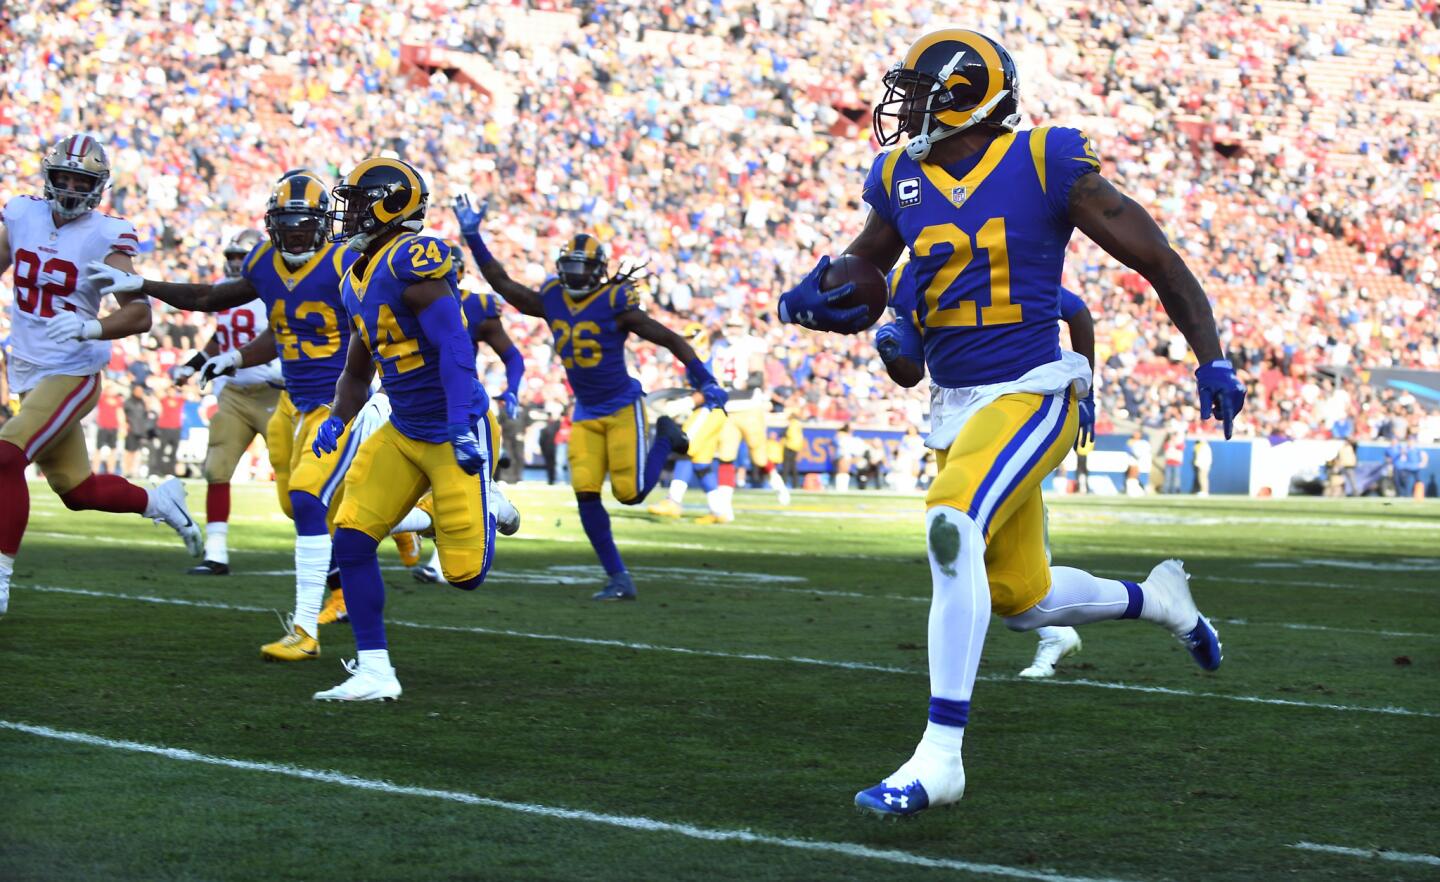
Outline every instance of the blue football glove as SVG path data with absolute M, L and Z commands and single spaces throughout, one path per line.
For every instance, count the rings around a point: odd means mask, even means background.
M 473 475 L 479 474 L 484 468 L 484 456 L 480 448 L 480 443 L 472 426 L 467 424 L 452 424 L 447 427 L 447 433 L 450 439 L 457 464 L 466 474 Z
M 706 408 L 723 410 L 728 402 L 728 393 L 714 380 L 704 384 L 697 390 L 703 397 Z
M 845 308 L 835 306 L 834 302 L 850 295 L 854 289 L 853 282 L 828 290 L 821 290 L 821 280 L 830 263 L 830 257 L 825 255 L 798 285 L 781 295 L 778 306 L 778 312 L 782 322 L 793 322 L 809 329 L 845 333 L 855 333 L 867 327 L 868 307 L 861 305 Z
M 1201 420 L 1209 419 L 1213 416 L 1222 422 L 1225 439 L 1231 439 L 1234 419 L 1242 410 L 1246 395 L 1244 386 L 1237 376 L 1229 360 L 1221 359 L 1201 366 L 1195 372 L 1198 388 Z
M 1078 402 L 1077 407 L 1078 432 L 1076 442 L 1077 449 L 1094 441 L 1095 433 L 1096 408 L 1093 387 L 1089 394 Z
M 499 396 L 499 400 L 502 405 L 504 413 L 508 419 L 513 420 L 518 418 L 520 411 L 520 406 L 517 394 L 511 391 L 506 391 Z
M 882 361 L 888 365 L 902 357 L 902 345 L 901 338 L 902 332 L 896 320 L 886 324 L 876 332 L 874 341 L 876 349 Z
M 339 440 L 346 427 L 346 423 L 336 416 L 330 416 L 320 426 L 312 446 L 312 452 L 318 457 L 338 450 Z
M 481 202 L 478 208 L 473 207 L 468 195 L 462 194 L 454 198 L 453 207 L 462 236 L 474 235 L 479 233 L 481 224 L 488 210 L 488 200 Z

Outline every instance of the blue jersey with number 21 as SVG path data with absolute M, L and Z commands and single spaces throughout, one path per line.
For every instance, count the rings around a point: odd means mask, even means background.
M 370 258 L 362 271 L 353 266 L 342 281 L 345 303 L 357 334 L 371 353 L 392 408 L 391 423 L 406 437 L 435 444 L 448 440 L 446 398 L 440 375 L 438 351 L 424 335 L 418 319 L 401 298 L 406 288 L 428 280 L 450 280 L 454 258 L 450 246 L 440 239 L 404 233 L 389 242 Z M 486 398 L 477 378 L 472 399 L 472 421 L 485 411 Z M 452 284 L 451 295 L 459 297 Z
M 1076 179 L 1099 168 L 1099 161 L 1084 134 L 1074 129 L 1045 127 L 996 137 L 987 148 L 949 168 L 911 159 L 901 147 L 878 156 L 867 178 L 863 198 L 900 235 L 911 252 L 903 281 L 915 289 L 913 319 L 922 332 L 926 367 L 935 383 L 952 388 L 1008 382 L 1059 358 L 1060 279 L 1066 247 L 1074 227 L 1068 219 L 1068 196 Z

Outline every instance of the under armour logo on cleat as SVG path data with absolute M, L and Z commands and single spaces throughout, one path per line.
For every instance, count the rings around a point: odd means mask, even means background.
M 890 793 L 885 793 L 884 802 L 888 805 L 897 805 L 902 810 L 908 808 L 909 799 L 908 795 L 903 794 L 897 795 Z

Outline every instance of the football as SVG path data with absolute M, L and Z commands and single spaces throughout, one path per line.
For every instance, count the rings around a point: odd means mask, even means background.
M 849 283 L 854 285 L 853 293 L 838 301 L 836 305 L 844 307 L 863 305 L 869 309 L 865 327 L 870 327 L 882 316 L 888 304 L 888 287 L 884 276 L 873 264 L 855 255 L 846 254 L 833 259 L 827 268 L 821 280 L 821 289 L 828 290 Z

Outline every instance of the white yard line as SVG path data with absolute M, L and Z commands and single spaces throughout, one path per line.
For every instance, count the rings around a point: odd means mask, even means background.
M 1076 877 L 1046 871 L 936 857 L 845 842 L 835 842 L 774 836 L 741 829 L 706 827 L 639 816 L 623 815 L 493 798 L 469 792 L 400 785 L 383 780 L 280 763 L 246 760 L 206 754 L 180 748 L 117 739 L 0 719 L 0 728 L 43 738 L 94 747 L 151 755 L 171 760 L 293 778 L 311 782 L 391 795 L 426 798 L 564 821 L 575 821 L 641 832 L 675 835 L 697 840 L 767 846 L 877 861 L 891 864 L 951 870 L 993 876 L 1049 882 L 1102 882 L 1094 877 Z
M 1292 844 L 1291 848 L 1322 853 L 1369 859 L 1378 859 L 1406 863 L 1414 863 L 1440 867 L 1440 856 L 1418 853 L 1411 853 L 1386 850 L 1357 848 L 1320 844 L 1304 841 Z
M 441 625 L 390 619 L 390 626 L 587 645 L 715 658 L 807 665 L 826 668 L 919 676 L 927 676 L 924 670 L 863 662 L 679 647 L 613 639 L 561 635 L 474 626 Z M 1440 718 L 1440 713 L 1393 706 L 1369 707 L 1208 692 L 1084 679 L 1031 681 L 1012 676 L 983 675 L 977 679 L 985 682 L 1036 683 L 1052 686 L 1073 686 L 1197 698 L 1207 698 L 1246 703 L 1399 716 Z M 145 595 L 134 595 L 55 586 L 14 586 L 27 590 L 119 600 L 256 613 L 272 612 L 270 608 Z

